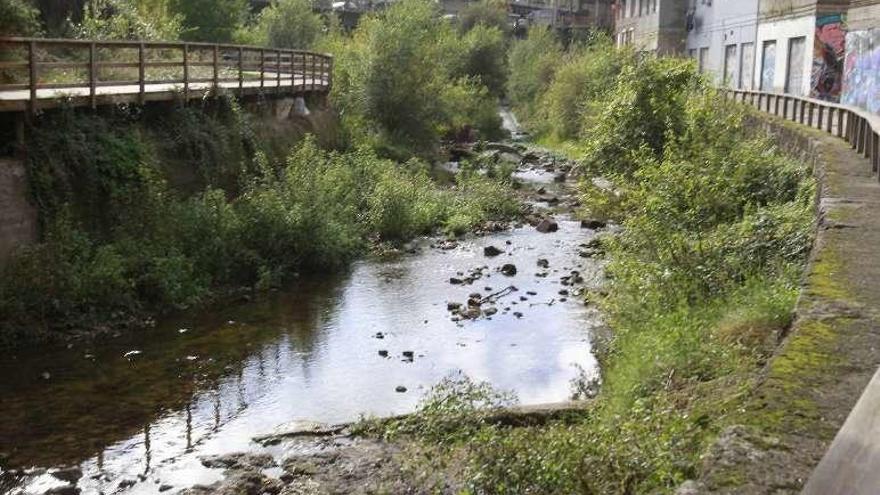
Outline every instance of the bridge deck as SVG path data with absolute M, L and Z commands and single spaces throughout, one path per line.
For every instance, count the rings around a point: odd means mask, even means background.
M 125 103 L 136 103 L 142 101 L 154 101 L 171 100 L 184 97 L 184 85 L 180 83 L 160 83 L 156 84 L 145 84 L 142 98 L 139 84 L 126 84 L 115 86 L 102 86 L 94 89 L 98 105 Z M 235 93 L 240 90 L 244 94 L 254 94 L 262 92 L 271 93 L 280 89 L 286 94 L 302 94 L 312 92 L 324 92 L 329 90 L 329 81 L 325 78 L 308 78 L 296 75 L 292 80 L 288 77 L 279 81 L 273 77 L 262 80 L 247 80 L 240 84 L 236 82 L 218 82 L 217 88 Z M 61 105 L 85 106 L 90 104 L 91 90 L 89 86 L 67 88 L 45 88 L 36 90 L 37 108 L 49 108 Z M 29 89 L 0 91 L 0 112 L 27 111 L 31 100 Z M 188 84 L 187 99 L 200 98 L 207 92 L 214 89 L 213 82 L 201 82 Z
M 264 92 L 279 95 L 329 91 L 332 79 L 332 57 L 326 54 L 300 50 L 234 45 L 179 42 L 158 42 L 24 38 L 0 38 L 0 112 L 33 111 L 65 105 L 99 105 L 167 100 L 201 98 L 209 91 L 228 92 L 244 95 Z

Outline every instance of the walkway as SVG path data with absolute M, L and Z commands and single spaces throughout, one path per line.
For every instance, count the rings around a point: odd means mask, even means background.
M 328 92 L 332 77 L 332 56 L 308 51 L 216 44 L 113 41 L 63 40 L 27 38 L 0 38 L 0 112 L 34 111 L 64 105 L 100 105 L 164 100 L 202 98 L 208 91 L 226 91 L 241 95 L 262 93 L 275 94 L 300 94 Z

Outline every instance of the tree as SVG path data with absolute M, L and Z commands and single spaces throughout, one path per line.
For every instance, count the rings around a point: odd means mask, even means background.
M 39 11 L 27 0 L 0 0 L 0 34 L 10 36 L 32 36 L 40 33 Z
M 181 17 L 170 10 L 167 0 L 88 0 L 83 9 L 82 21 L 73 28 L 79 38 L 92 39 L 171 40 L 178 40 L 181 30 Z
M 242 43 L 283 48 L 303 49 L 311 47 L 323 30 L 324 24 L 320 16 L 314 12 L 311 2 L 307 0 L 276 0 L 261 12 L 256 19 L 255 23 L 240 30 L 236 34 L 236 39 Z
M 459 24 L 462 32 L 467 32 L 477 26 L 482 25 L 489 27 L 495 27 L 505 33 L 510 32 L 510 24 L 506 8 L 506 4 L 502 1 L 496 0 L 481 0 L 481 1 L 469 4 L 459 13 Z
M 171 0 L 174 11 L 182 15 L 184 29 L 181 37 L 188 40 L 219 43 L 232 41 L 235 33 L 245 23 L 249 9 L 247 0 Z

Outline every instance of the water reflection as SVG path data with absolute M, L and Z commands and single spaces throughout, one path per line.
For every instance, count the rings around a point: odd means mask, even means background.
M 422 392 L 454 369 L 513 391 L 525 402 L 535 403 L 566 399 L 578 366 L 595 371 L 588 339 L 593 316 L 576 301 L 561 302 L 559 277 L 577 268 L 589 280 L 598 267 L 577 256 L 577 247 L 587 236 L 574 221 L 562 221 L 559 232 L 548 236 L 527 228 L 461 243 L 458 249 L 446 251 L 424 247 L 423 253 L 383 262 L 361 262 L 346 276 L 301 281 L 287 291 L 268 295 L 257 302 L 216 308 L 199 314 L 175 316 L 154 331 L 115 340 L 99 347 L 66 349 L 20 354 L 0 364 L 5 379 L 0 387 L 0 446 L 6 467 L 80 465 L 85 474 L 78 484 L 85 492 L 112 491 L 131 480 L 131 493 L 156 493 L 160 482 L 178 486 L 212 482 L 218 474 L 200 467 L 199 456 L 252 448 L 251 438 L 295 418 L 332 422 L 355 419 L 361 414 L 391 414 L 413 410 Z M 492 318 L 460 324 L 450 321 L 446 301 L 464 302 L 471 292 L 487 293 L 512 285 L 520 289 L 499 304 L 499 313 Z M 469 286 L 451 286 L 449 277 L 483 264 L 490 266 L 490 275 Z M 506 254 L 490 260 L 482 256 L 482 248 L 489 243 L 504 248 Z M 516 277 L 506 277 L 494 270 L 505 262 L 521 267 Z M 551 267 L 546 277 L 536 277 L 536 258 L 548 258 Z M 35 488 L 52 480 L 44 475 L 28 486 Z M 413 351 L 414 360 L 401 359 L 403 351 Z M 142 352 L 128 359 L 122 356 L 134 349 Z M 396 393 L 397 385 L 407 386 L 408 394 Z M 513 311 L 525 313 L 520 320 Z

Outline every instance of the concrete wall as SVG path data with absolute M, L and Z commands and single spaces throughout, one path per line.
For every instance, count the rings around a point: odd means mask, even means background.
M 754 79 L 755 47 L 758 18 L 758 0 L 717 0 L 707 3 L 701 0 L 697 0 L 692 11 L 694 28 L 688 33 L 687 44 L 688 55 L 700 61 L 701 50 L 708 50 L 705 66 L 700 69 L 711 75 L 718 84 L 725 83 L 732 87 L 741 88 L 749 88 Z M 727 58 L 729 52 L 731 59 Z
M 38 218 L 36 208 L 30 203 L 29 199 L 26 172 L 22 161 L 12 158 L 0 158 L 0 262 L 4 261 L 18 248 L 36 242 L 38 233 Z

